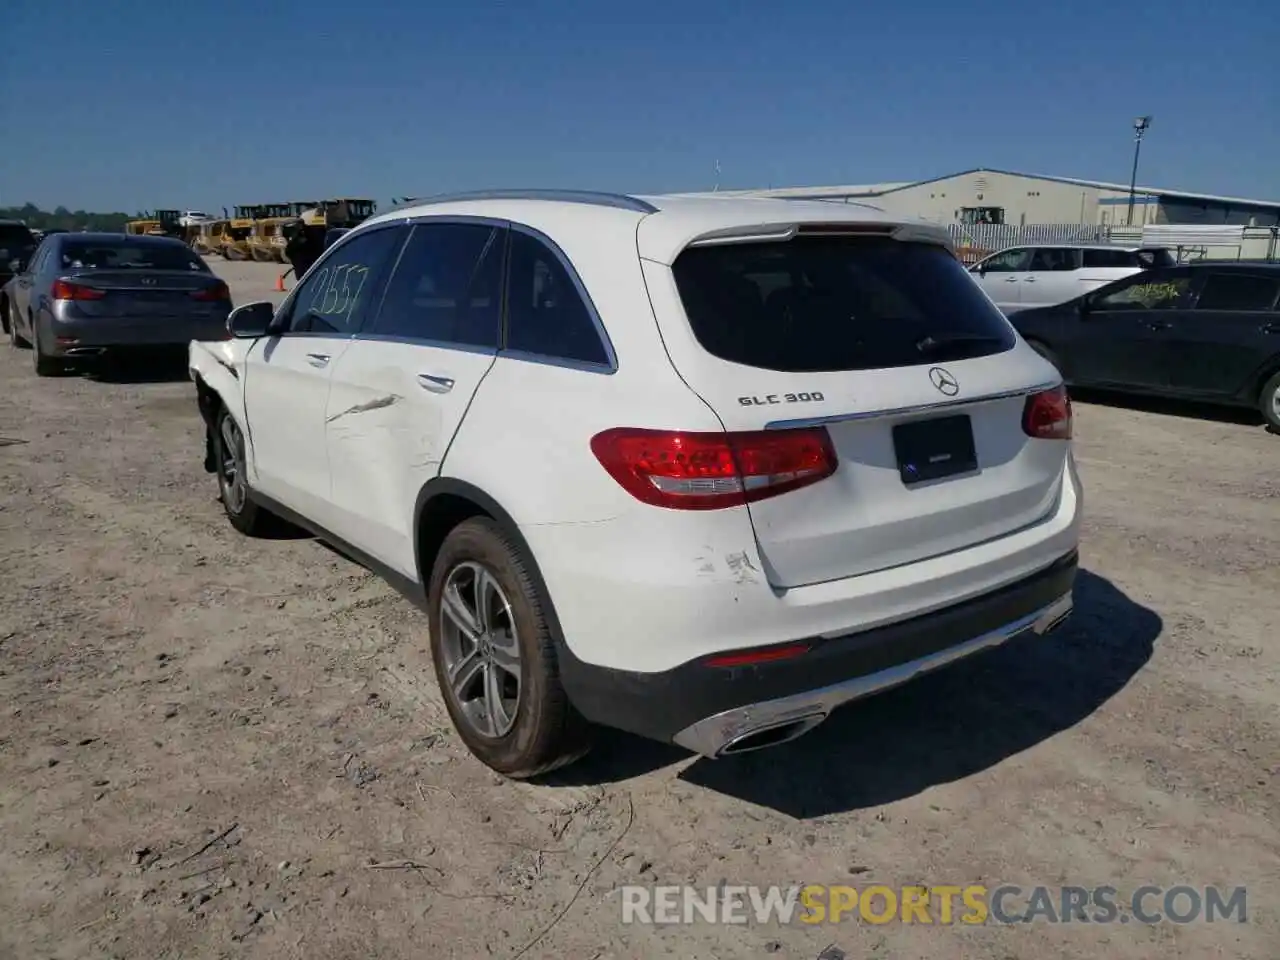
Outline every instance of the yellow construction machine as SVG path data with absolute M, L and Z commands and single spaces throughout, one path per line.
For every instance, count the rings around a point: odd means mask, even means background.
M 248 240 L 258 215 L 259 205 L 236 205 L 230 218 L 222 234 L 222 241 L 219 251 L 226 260 L 246 260 L 252 258 L 252 252 Z
M 284 252 L 285 238 L 281 227 L 294 219 L 290 203 L 260 204 L 247 240 L 250 253 L 255 261 L 264 262 L 284 262 Z

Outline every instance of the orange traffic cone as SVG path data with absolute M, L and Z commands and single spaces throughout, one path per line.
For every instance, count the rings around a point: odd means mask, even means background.
M 285 290 L 284 279 L 290 271 L 286 271 L 279 275 L 276 282 L 275 287 L 276 292 L 284 292 Z

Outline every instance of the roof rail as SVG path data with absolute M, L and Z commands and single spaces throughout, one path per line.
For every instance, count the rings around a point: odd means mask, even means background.
M 452 193 L 411 199 L 397 209 L 430 204 L 486 200 L 538 200 L 587 204 L 610 207 L 648 214 L 657 212 L 658 208 L 643 200 L 628 195 L 604 192 L 573 190 L 541 189 L 497 189 Z

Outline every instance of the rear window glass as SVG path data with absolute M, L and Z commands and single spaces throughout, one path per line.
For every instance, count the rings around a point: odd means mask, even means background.
M 63 243 L 60 251 L 61 269 L 153 269 L 207 271 L 206 265 L 183 245 L 100 241 L 76 241 Z
M 722 359 L 763 369 L 791 372 L 841 371 L 889 368 L 990 355 L 1010 349 L 1016 344 L 1012 328 L 951 253 L 939 247 L 884 238 L 799 238 L 787 242 L 694 247 L 683 252 L 672 267 L 693 332 L 704 349 Z

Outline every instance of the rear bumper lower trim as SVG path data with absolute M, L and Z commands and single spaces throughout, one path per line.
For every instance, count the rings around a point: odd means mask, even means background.
M 1068 593 L 1042 609 L 968 641 L 872 674 L 856 677 L 811 691 L 728 710 L 694 723 L 674 736 L 675 743 L 703 756 L 715 758 L 729 745 L 752 732 L 781 726 L 799 721 L 807 721 L 810 728 L 838 707 L 893 688 L 921 675 L 982 651 L 1001 645 L 1027 632 L 1042 635 L 1057 627 L 1070 615 L 1073 606 L 1072 595 Z

